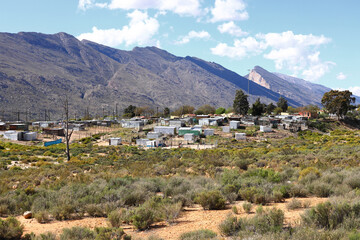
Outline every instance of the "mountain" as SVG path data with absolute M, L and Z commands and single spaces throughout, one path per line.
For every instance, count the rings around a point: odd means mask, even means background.
M 272 73 L 256 65 L 252 71 L 246 77 L 252 81 L 268 89 L 278 93 L 285 97 L 290 98 L 304 106 L 311 104 L 321 106 L 321 101 L 323 94 L 331 90 L 331 89 L 321 85 L 312 83 L 304 80 L 279 73 Z
M 129 105 L 156 107 L 167 107 L 173 109 L 185 104 L 192 105 L 196 107 L 205 104 L 227 107 L 231 106 L 237 89 L 244 89 L 247 93 L 248 85 L 250 89 L 250 103 L 259 97 L 266 103 L 276 102 L 280 95 L 276 92 L 249 80 L 215 63 L 206 61 L 193 57 L 178 57 L 156 47 L 135 48 L 131 51 L 125 51 L 112 48 L 85 40 L 81 41 L 66 33 L 46 34 L 27 32 L 21 32 L 17 34 L 0 33 L 0 118 L 9 118 L 16 119 L 19 112 L 23 120 L 25 112 L 29 112 L 28 119 L 44 119 L 46 115 L 50 115 L 52 119 L 61 117 L 62 111 L 62 102 L 66 95 L 69 100 L 72 116 L 83 116 L 86 110 L 93 114 L 111 113 L 117 105 L 120 110 Z M 288 102 L 294 106 L 298 106 L 302 104 L 289 95 Z

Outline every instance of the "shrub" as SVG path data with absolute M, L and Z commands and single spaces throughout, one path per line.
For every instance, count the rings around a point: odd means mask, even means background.
M 69 204 L 63 204 L 59 206 L 58 206 L 53 209 L 52 208 L 52 213 L 55 219 L 58 220 L 66 220 L 71 219 L 73 218 L 73 214 L 75 214 L 75 208 L 73 205 Z
M 103 208 L 97 205 L 93 204 L 90 204 L 85 207 L 85 211 L 90 215 L 88 216 L 95 217 L 105 217 L 106 215 L 103 210 Z
M 237 218 L 232 216 L 228 216 L 224 221 L 220 223 L 219 228 L 220 231 L 222 235 L 227 236 L 231 236 L 235 235 L 238 231 L 240 231 L 242 227 L 242 223 L 241 219 L 238 220 Z
M 50 222 L 50 220 L 49 213 L 46 211 L 41 211 L 39 212 L 34 214 L 34 218 L 38 221 L 36 222 L 42 223 L 46 223 Z
M 37 236 L 31 236 L 31 240 L 56 240 L 56 234 L 55 234 L 51 232 L 46 232 L 48 233 L 44 233 Z
M 316 183 L 311 187 L 313 187 L 312 191 L 316 196 L 321 197 L 328 197 L 333 193 L 332 188 L 329 184 L 320 182 Z
M 225 200 L 221 194 L 218 190 L 213 190 L 215 191 L 204 191 L 200 193 L 196 199 L 196 202 L 200 204 L 205 210 L 215 210 L 224 209 L 225 207 Z
M 232 211 L 234 214 L 238 214 L 239 212 L 238 213 L 238 208 L 235 206 L 232 207 Z
M 180 236 L 180 240 L 199 240 L 208 239 L 212 239 L 216 238 L 217 235 L 213 231 L 205 229 L 203 230 L 198 230 L 190 232 L 184 233 Z
M 329 202 L 318 204 L 318 205 L 305 213 L 302 217 L 303 222 L 308 225 L 313 225 L 319 228 L 331 229 L 335 229 L 341 225 L 347 219 L 354 221 L 351 217 L 352 215 L 356 215 L 354 205 L 352 206 L 346 203 L 341 203 L 333 204 Z
M 95 239 L 95 233 L 92 231 L 86 228 L 80 227 L 74 227 L 70 229 L 69 228 L 65 228 L 60 236 L 60 240 L 67 240 L 71 239 L 78 240 L 91 240 Z
M 343 181 L 353 189 L 359 188 L 360 190 L 360 178 L 358 174 L 354 175 L 349 177 L 350 178 L 345 179 L 345 181 Z
M 307 168 L 306 168 L 300 171 L 299 176 L 299 180 L 300 180 L 309 174 L 311 174 L 311 173 L 315 175 L 316 177 L 320 177 L 320 173 L 318 169 L 313 167 L 309 167 Z
M 135 212 L 133 216 L 132 217 L 132 224 L 139 230 L 144 230 L 148 228 L 154 223 L 155 217 L 154 213 L 151 209 L 143 207 L 139 207 Z
M 182 203 L 180 202 L 173 204 L 164 204 L 163 209 L 165 216 L 165 220 L 169 223 L 173 223 L 175 220 L 179 215 L 181 211 L 182 207 Z
M 293 198 L 286 206 L 288 210 L 292 210 L 301 208 L 302 206 L 302 205 L 301 201 L 297 200 L 299 199 Z
M 127 236 L 122 228 L 112 228 L 98 227 L 100 228 L 95 228 L 96 237 L 95 240 L 119 240 L 123 239 L 123 237 Z
M 252 204 L 249 202 L 244 202 L 242 206 L 245 212 L 248 214 L 251 212 L 252 208 Z
M 109 214 L 107 218 L 107 219 L 112 227 L 115 228 L 119 228 L 121 226 L 122 222 L 122 215 L 120 211 L 119 210 L 115 210 L 110 213 Z
M 20 239 L 23 233 L 23 227 L 19 221 L 13 217 L 10 217 L 4 220 L 0 219 L 0 239 L 9 240 L 13 240 Z
M 276 190 L 274 190 L 272 195 L 273 201 L 277 203 L 279 202 L 283 202 L 284 200 L 283 192 L 282 194 L 280 191 Z

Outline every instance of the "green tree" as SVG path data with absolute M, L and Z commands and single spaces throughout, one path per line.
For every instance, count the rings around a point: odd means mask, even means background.
M 282 110 L 280 107 L 276 107 L 273 111 L 275 115 L 277 115 L 281 114 Z
M 216 110 L 213 106 L 206 104 L 207 105 L 200 106 L 195 112 L 195 114 L 199 115 L 206 114 L 214 114 Z
M 355 102 L 355 97 L 352 97 L 352 92 L 351 92 L 347 90 L 343 91 L 336 90 L 332 90 L 330 91 L 325 93 L 321 101 L 322 104 L 326 109 L 329 113 L 336 114 L 338 118 L 340 118 L 344 116 L 349 110 L 353 108 L 354 107 L 350 104 Z
M 260 116 L 264 113 L 265 109 L 265 105 L 264 104 L 260 102 L 260 98 L 258 98 L 252 106 L 252 115 L 256 116 Z
M 167 107 L 165 107 L 163 111 L 163 115 L 166 117 L 169 117 L 170 115 L 170 109 Z
M 249 108 L 248 95 L 247 95 L 241 90 L 237 90 L 236 93 L 235 98 L 233 104 L 233 106 L 235 113 L 243 115 L 246 115 L 248 112 Z
M 266 113 L 269 114 L 270 114 L 275 110 L 276 106 L 272 103 L 271 103 L 267 105 L 266 108 Z
M 277 107 L 280 107 L 284 113 L 285 112 L 286 112 L 288 107 L 288 103 L 286 99 L 282 97 L 280 97 L 277 103 Z
M 180 107 L 173 112 L 172 111 L 172 115 L 176 116 L 180 116 L 186 114 L 191 114 L 194 112 L 195 108 L 192 106 L 186 105 L 184 105 Z
M 136 106 L 130 105 L 128 107 L 124 109 L 124 115 L 122 116 L 130 118 L 135 116 Z
M 215 114 L 220 115 L 226 112 L 226 109 L 222 107 L 221 107 L 217 109 L 216 108 Z

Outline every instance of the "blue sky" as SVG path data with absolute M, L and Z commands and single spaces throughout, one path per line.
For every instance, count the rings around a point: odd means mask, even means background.
M 47 33 L 67 32 L 81 39 L 86 39 L 117 48 L 129 50 L 136 46 L 157 46 L 179 56 L 193 56 L 218 63 L 242 75 L 247 74 L 256 64 L 270 71 L 275 71 L 295 76 L 336 89 L 350 89 L 355 95 L 360 95 L 360 62 L 359 58 L 360 20 L 360 1 L 356 0 L 200 0 L 33 0 L 2 0 L 0 11 L 0 32 L 15 32 L 28 31 Z

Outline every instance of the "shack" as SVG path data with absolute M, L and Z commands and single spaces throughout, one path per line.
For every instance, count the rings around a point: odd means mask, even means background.
M 240 121 L 230 121 L 230 129 L 238 129 L 240 126 Z
M 176 131 L 176 127 L 172 126 L 157 126 L 155 127 L 154 128 L 154 132 L 161 133 L 165 135 L 175 135 Z
M 120 137 L 116 137 L 118 138 L 110 138 L 109 141 L 109 145 L 114 146 L 121 145 L 122 143 L 122 138 Z
M 65 133 L 64 128 L 44 128 L 43 131 L 44 134 L 52 135 L 57 136 L 65 136 Z
M 188 134 L 184 134 L 184 140 L 193 142 L 195 139 L 195 135 L 192 133 L 186 133 Z
M 179 128 L 179 132 L 178 135 L 180 136 L 184 136 L 186 134 L 193 134 L 197 136 L 201 135 L 200 134 L 200 131 L 189 127 L 182 127 L 184 128 Z
M 148 132 L 147 134 L 147 138 L 150 139 L 157 139 L 161 137 L 162 135 L 162 133 L 160 132 Z
M 260 132 L 272 132 L 272 128 L 269 126 L 260 126 Z
M 204 135 L 207 136 L 213 136 L 214 134 L 214 129 L 204 129 Z
M 246 134 L 244 133 L 235 133 L 235 139 L 238 140 L 246 140 Z

